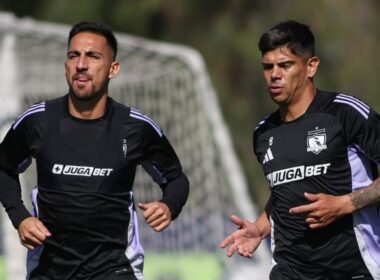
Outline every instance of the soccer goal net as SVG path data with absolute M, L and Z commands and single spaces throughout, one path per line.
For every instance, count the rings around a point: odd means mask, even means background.
M 191 185 L 190 197 L 179 218 L 172 223 L 170 227 L 161 233 L 156 233 L 147 226 L 139 213 L 139 224 L 140 240 L 146 252 L 145 274 L 147 279 L 154 280 L 248 279 L 255 275 L 257 279 L 266 279 L 271 259 L 265 246 L 259 249 L 252 260 L 246 261 L 239 257 L 227 258 L 219 246 L 222 239 L 235 228 L 230 222 L 229 217 L 234 213 L 253 221 L 257 215 L 249 197 L 245 180 L 232 146 L 230 136 L 222 118 L 215 92 L 211 84 L 202 58 L 198 52 L 188 47 L 153 41 L 125 34 L 116 33 L 119 43 L 118 59 L 122 68 L 120 75 L 111 82 L 110 94 L 114 99 L 131 107 L 137 108 L 154 119 L 162 128 L 174 147 L 189 178 Z M 40 22 L 30 19 L 19 19 L 10 14 L 0 14 L 0 120 L 2 137 L 14 118 L 33 103 L 63 95 L 67 92 L 66 81 L 63 74 L 69 26 Z M 17 233 L 10 225 L 3 209 L 2 220 L 1 240 L 7 278 L 13 280 L 24 279 L 23 249 L 18 241 Z M 138 169 L 134 189 L 136 202 L 149 202 L 160 198 L 161 191 L 143 170 Z M 36 182 L 33 167 L 21 176 L 24 201 L 29 201 L 29 193 Z

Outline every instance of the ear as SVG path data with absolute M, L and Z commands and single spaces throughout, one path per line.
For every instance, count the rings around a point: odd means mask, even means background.
M 117 76 L 120 71 L 120 65 L 117 61 L 113 61 L 115 62 L 112 62 L 112 64 L 110 68 L 109 75 L 108 77 L 111 79 Z
M 320 63 L 320 59 L 319 58 L 315 56 L 316 57 L 311 57 L 308 61 L 308 76 L 309 78 L 313 78 L 317 71 L 319 63 Z

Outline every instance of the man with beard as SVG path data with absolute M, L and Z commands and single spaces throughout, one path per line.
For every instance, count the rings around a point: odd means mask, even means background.
M 65 74 L 69 88 L 67 95 L 33 105 L 16 119 L 0 146 L 0 198 L 14 226 L 18 231 L 21 243 L 29 249 L 28 260 L 28 279 L 89 279 L 130 280 L 143 279 L 142 273 L 144 253 L 139 243 L 132 189 L 137 165 L 141 164 L 163 190 L 163 198 L 158 201 L 138 204 L 147 223 L 157 232 L 164 230 L 179 214 L 188 197 L 189 184 L 173 149 L 158 125 L 137 110 L 118 103 L 108 96 L 108 82 L 120 72 L 120 64 L 116 61 L 117 41 L 112 31 L 103 25 L 92 22 L 81 22 L 73 26 L 69 34 Z M 31 157 L 35 158 L 37 167 L 37 185 L 32 194 L 34 215 L 29 214 L 21 199 L 21 189 L 18 178 L 18 172 Z

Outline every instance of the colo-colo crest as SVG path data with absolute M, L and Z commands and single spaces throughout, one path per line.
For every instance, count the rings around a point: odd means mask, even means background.
M 326 143 L 326 136 L 325 129 L 320 129 L 316 128 L 315 130 L 311 131 L 308 132 L 307 143 L 307 152 L 313 152 L 314 154 L 318 154 L 323 150 L 327 148 Z

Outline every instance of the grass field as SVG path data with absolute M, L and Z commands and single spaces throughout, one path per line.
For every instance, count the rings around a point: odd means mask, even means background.
M 145 278 L 148 280 L 195 280 L 193 279 L 202 280 L 218 280 L 222 279 L 223 272 L 223 268 L 222 264 L 216 255 L 208 253 L 198 253 L 174 254 L 155 252 L 146 252 L 144 270 Z
M 194 253 L 178 254 L 154 252 L 147 252 L 145 258 L 144 275 L 147 280 L 195 280 L 193 279 L 202 280 L 220 280 L 222 276 L 222 265 L 215 255 L 207 253 Z M 6 274 L 4 259 L 0 256 L 0 280 L 16 280 L 14 279 L 7 279 Z
M 7 279 L 6 276 L 5 265 L 3 257 L 0 257 L 0 280 L 9 280 L 11 279 Z

